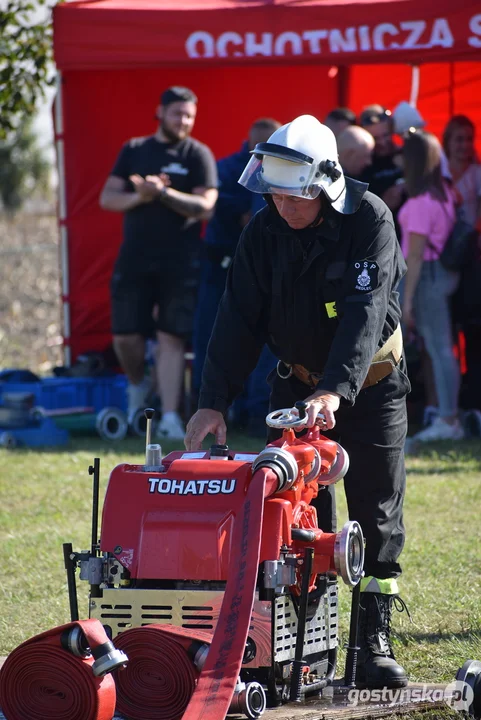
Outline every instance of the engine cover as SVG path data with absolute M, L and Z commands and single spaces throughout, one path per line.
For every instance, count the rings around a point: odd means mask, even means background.
M 235 461 L 181 459 L 181 453 L 173 453 L 164 460 L 165 472 L 146 472 L 142 466 L 124 464 L 116 467 L 111 473 L 103 508 L 100 549 L 113 555 L 130 573 L 131 579 L 177 579 L 227 581 L 228 574 L 231 540 L 236 513 L 242 505 L 252 475 L 250 463 Z

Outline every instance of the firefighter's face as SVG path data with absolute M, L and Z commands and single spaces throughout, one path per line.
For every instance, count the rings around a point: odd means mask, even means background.
M 299 230 L 306 228 L 312 224 L 318 215 L 321 208 L 321 198 L 320 196 L 315 199 L 308 199 L 295 196 L 279 194 L 272 194 L 272 198 L 279 214 L 287 223 L 293 229 Z

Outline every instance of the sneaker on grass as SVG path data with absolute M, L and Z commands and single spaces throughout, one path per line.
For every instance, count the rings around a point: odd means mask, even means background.
M 417 442 L 427 442 L 445 440 L 460 440 L 464 438 L 464 430 L 459 420 L 456 420 L 454 424 L 450 424 L 446 422 L 440 417 L 438 415 L 428 427 L 414 435 L 413 440 Z
M 127 387 L 128 411 L 127 411 L 129 423 L 131 422 L 134 415 L 140 409 L 145 409 L 148 405 L 149 398 L 152 391 L 152 386 L 150 378 L 146 377 L 138 384 L 129 383 Z
M 172 411 L 164 413 L 157 429 L 157 436 L 159 439 L 178 440 L 183 440 L 185 435 L 185 429 L 181 419 L 178 413 Z
M 429 405 L 424 408 L 422 426 L 423 424 L 423 428 L 430 426 L 437 417 L 439 417 L 439 411 L 438 407 Z

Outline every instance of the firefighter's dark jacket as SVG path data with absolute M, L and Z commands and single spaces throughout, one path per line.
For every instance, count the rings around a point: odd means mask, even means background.
M 342 215 L 328 206 L 321 224 L 313 231 L 313 240 L 308 252 L 298 236 L 279 215 L 272 202 L 254 216 L 244 230 L 228 273 L 226 289 L 220 305 L 205 362 L 198 408 L 210 408 L 225 413 L 256 364 L 263 346 L 266 342 L 277 357 L 285 362 L 301 364 L 312 372 L 322 372 L 322 378 L 317 387 L 340 394 L 345 403 L 353 405 L 364 381 L 374 354 L 395 330 L 401 315 L 397 287 L 406 269 L 397 238 L 391 212 L 381 200 L 354 181 L 346 180 L 352 191 L 359 194 L 354 214 Z

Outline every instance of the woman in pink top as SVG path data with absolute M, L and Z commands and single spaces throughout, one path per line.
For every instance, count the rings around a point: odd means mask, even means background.
M 405 186 L 409 198 L 400 211 L 399 218 L 402 234 L 401 245 L 408 267 L 405 282 L 403 304 L 403 322 L 408 329 L 415 329 L 423 339 L 428 354 L 431 360 L 440 414 L 431 425 L 416 435 L 415 440 L 422 441 L 463 438 L 463 430 L 458 417 L 458 399 L 460 383 L 460 370 L 452 349 L 453 343 L 449 305 L 449 299 L 459 283 L 459 274 L 445 269 L 439 261 L 439 257 L 455 223 L 454 193 L 443 179 L 441 169 L 441 146 L 433 135 L 423 132 L 417 132 L 407 138 L 404 146 Z

